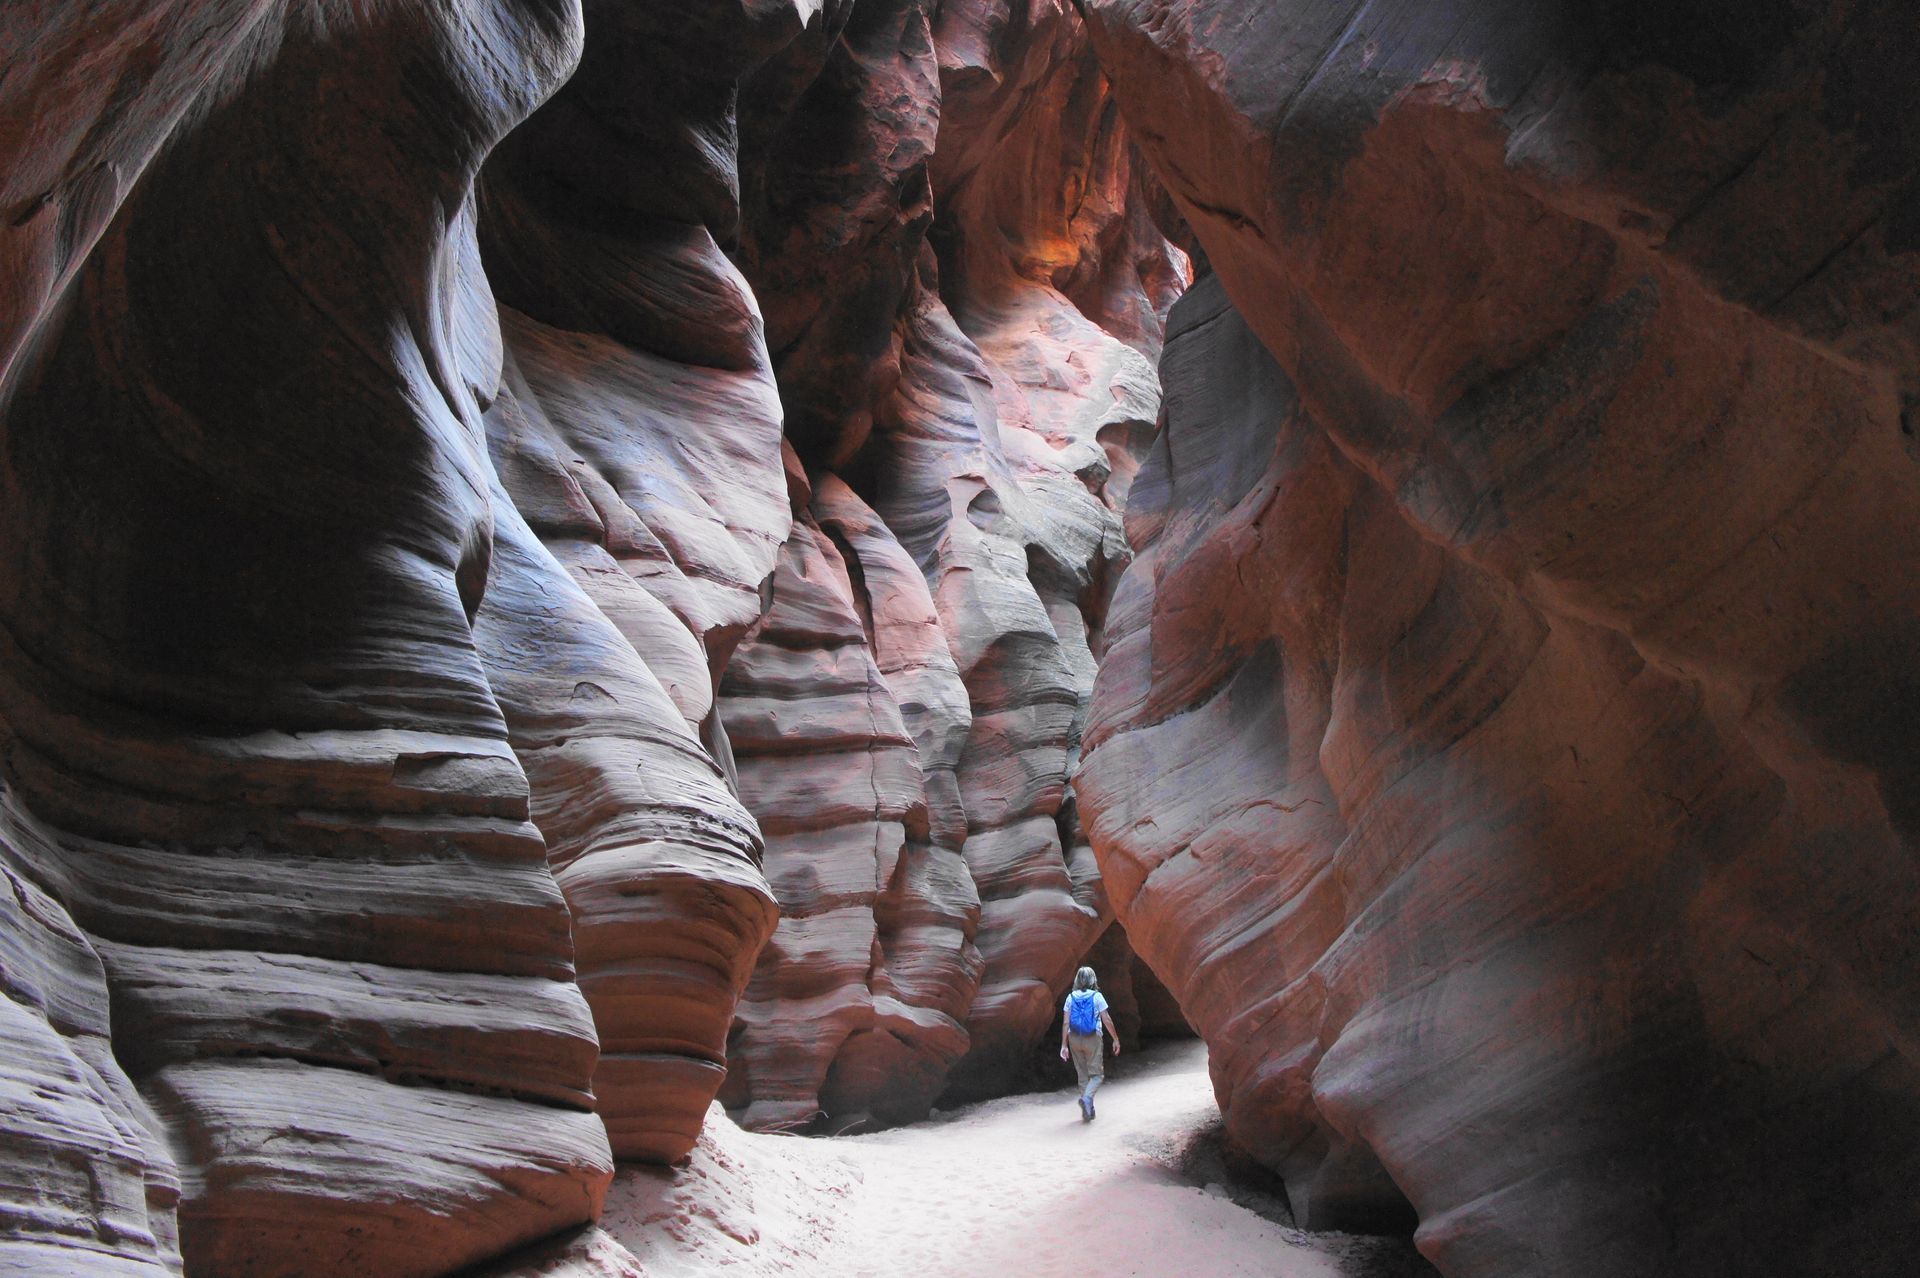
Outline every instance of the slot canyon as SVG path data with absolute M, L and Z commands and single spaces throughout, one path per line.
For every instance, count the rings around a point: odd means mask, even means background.
M 743 1273 L 854 1271 L 775 1244 L 781 1212 L 853 1234 L 878 1178 L 940 1177 L 957 1202 L 1030 1093 L 1066 1087 L 1060 1004 L 1083 963 L 1097 968 L 1123 1043 L 1190 1039 L 1115 1061 L 1109 1111 L 1034 1148 L 1071 1192 L 1081 1134 L 1122 1159 L 1147 1106 L 1186 1104 L 1156 1069 L 1205 1060 L 1208 1117 L 1237 1177 L 1271 1187 L 1291 1239 L 1397 1238 L 1405 1269 L 1457 1278 L 1896 1276 L 1920 1270 L 1920 13 L 1903 0 L 23 0 L 0 6 L 0 1272 L 7 1275 L 628 1275 L 681 1273 L 647 1233 L 714 1218 Z M 1124 1238 L 1140 1274 L 1219 1274 L 1139 1212 Z M 1242 1243 L 1286 1276 L 1317 1274 L 1291 1242 Z M 916 1132 L 955 1151 L 920 1173 L 899 1141 Z M 864 1190 L 831 1159 L 876 1149 Z

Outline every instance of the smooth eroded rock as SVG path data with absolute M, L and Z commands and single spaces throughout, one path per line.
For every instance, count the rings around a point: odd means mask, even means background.
M 1768 6 L 1736 18 L 1704 4 L 1594 16 L 1573 6 L 1470 5 L 1455 16 L 1416 4 L 1262 6 L 1201 2 L 1090 4 L 1089 28 L 1134 131 L 1219 273 L 1178 309 L 1162 368 L 1169 427 L 1133 486 L 1127 523 L 1140 557 L 1116 597 L 1080 793 L 1118 914 L 1207 1038 L 1232 1132 L 1282 1173 L 1308 1221 L 1419 1222 L 1421 1245 L 1448 1274 L 1738 1273 L 1829 1265 L 1884 1269 L 1915 1221 L 1907 1184 L 1920 1092 L 1910 1057 L 1912 928 L 1910 655 L 1920 600 L 1903 571 L 1920 528 L 1899 392 L 1913 372 L 1911 290 L 1899 210 L 1916 168 L 1902 90 L 1878 99 L 1858 87 L 1911 27 L 1883 5 Z

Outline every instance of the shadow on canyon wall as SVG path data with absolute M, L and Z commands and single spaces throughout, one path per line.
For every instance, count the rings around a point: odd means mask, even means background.
M 1187 1019 L 1208 1042 L 1227 1128 L 1312 1226 L 1405 1228 L 1448 1275 L 1897 1272 L 1914 1231 L 1918 577 L 1915 444 L 1920 24 L 1894 0 L 1586 5 L 1501 0 L 720 0 L 684 11 L 570 0 L 104 0 L 0 12 L 0 545 L 0 1016 L 4 1263 L 106 1272 L 441 1273 L 593 1218 L 618 1159 L 681 1158 L 716 1096 L 752 1127 L 899 1123 L 1016 1082 L 1083 956 L 1138 977 L 1147 1021 Z

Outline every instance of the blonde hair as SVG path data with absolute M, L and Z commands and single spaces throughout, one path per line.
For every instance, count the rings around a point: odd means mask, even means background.
M 1090 990 L 1098 990 L 1097 978 L 1093 968 L 1089 966 L 1083 966 L 1078 969 L 1074 981 L 1074 987 L 1075 991 Z

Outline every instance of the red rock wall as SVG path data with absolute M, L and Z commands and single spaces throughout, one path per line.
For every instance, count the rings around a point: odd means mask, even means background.
M 0 545 L 0 872 L 7 874 L 0 1161 L 1 1267 L 273 1273 L 440 1273 L 593 1216 L 616 1156 L 669 1161 L 686 1152 L 723 1077 L 751 1120 L 915 1118 L 962 1072 L 975 1091 L 1002 1086 L 1106 914 L 1068 794 L 1107 596 L 1126 553 L 1115 512 L 1158 407 L 1150 359 L 1185 260 L 1167 246 L 1076 17 L 1066 6 L 946 8 L 885 0 L 644 6 L 481 0 L 435 6 L 179 1 L 0 14 L 10 73 L 0 80 Z M 1018 103 L 1040 93 L 1061 118 L 1028 133 Z M 935 180 L 954 191 L 954 214 L 931 240 Z M 1019 175 L 1036 168 L 1066 195 L 1033 202 Z
M 327 0 L 108 2 L 0 9 L 0 875 L 1 1266 L 30 1270 L 440 1273 L 592 1217 L 616 1156 L 680 1156 L 717 1091 L 753 1124 L 892 1122 L 1008 1084 L 1112 911 L 1209 1041 L 1227 1119 L 1316 1224 L 1409 1225 L 1449 1275 L 1900 1271 L 1913 1229 L 1917 636 L 1915 83 L 1912 15 L 1887 0 L 1644 5 L 1203 0 L 744 0 L 668 8 L 560 0 L 340 5 Z M 1161 329 L 1184 280 L 1179 217 L 1218 273 Z
M 967 1043 L 962 1024 L 981 973 L 975 946 L 980 901 L 951 833 L 934 838 L 923 759 L 951 755 L 968 721 L 965 690 L 947 652 L 924 581 L 870 509 L 838 480 L 827 476 L 819 494 L 798 493 L 803 515 L 772 581 L 772 608 L 729 666 L 722 688 L 723 711 L 738 762 L 743 800 L 756 812 L 768 841 L 767 870 L 783 915 L 738 1012 L 724 1099 L 753 1127 L 803 1126 L 824 1110 L 840 1123 L 867 1114 L 892 1122 L 922 1116 Z M 908 707 L 918 709 L 916 734 L 907 724 Z
M 742 100 L 743 265 L 765 307 L 789 439 L 816 487 L 770 590 L 774 606 L 727 673 L 722 714 L 737 744 L 743 797 L 767 827 L 769 871 L 784 914 L 739 1017 L 725 1098 L 748 1125 L 906 1121 L 938 1097 L 990 1094 L 1020 1079 L 1075 965 L 1105 924 L 1106 906 L 1069 794 L 1107 595 L 1127 554 L 1115 512 L 1158 412 L 1152 363 L 1166 309 L 1185 281 L 1185 260 L 1153 222 L 1123 129 L 1071 7 L 864 2 L 837 8 L 748 79 Z
M 1098 874 L 1065 784 L 1076 768 L 1106 602 L 1127 552 L 1114 516 L 1158 410 L 1158 391 L 1149 361 L 1080 311 L 1062 290 L 1071 288 L 1127 319 L 1120 332 L 1154 352 L 1165 308 L 1184 283 L 1184 260 L 1147 218 L 1130 169 L 1131 150 L 1076 13 L 1066 4 L 942 8 L 939 28 L 943 94 L 941 143 L 933 164 L 934 188 L 947 210 L 935 228 L 942 298 L 974 350 L 954 359 L 934 313 L 922 320 L 926 357 L 946 367 L 926 383 L 944 397 L 931 414 L 925 401 L 905 404 L 887 452 L 880 509 L 899 526 L 934 508 L 935 494 L 967 512 L 936 545 L 908 543 L 930 572 L 957 658 L 974 697 L 974 730 L 959 776 L 971 823 L 965 852 L 984 899 L 980 945 L 989 964 L 968 1025 L 973 1044 L 952 1080 L 955 1098 L 993 1093 L 1046 1031 L 1075 966 L 1105 924 Z M 980 432 L 988 449 L 997 441 L 1009 475 L 985 469 L 951 435 L 966 403 L 952 398 L 955 372 L 967 383 L 992 387 L 992 414 Z
M 1448 1275 L 1899 1272 L 1911 1236 L 1920 1070 L 1914 1054 L 1916 578 L 1920 501 L 1907 400 L 1915 384 L 1912 78 L 1894 70 L 1915 40 L 1911 15 L 1884 4 L 1646 6 L 1095 2 L 1086 5 L 1096 45 L 1136 135 L 1219 273 L 1178 306 L 1162 365 L 1168 429 L 1133 485 L 1126 522 L 1139 556 L 1115 599 L 1079 792 L 1118 917 L 1207 1038 L 1231 1132 L 1285 1176 L 1298 1213 L 1315 1225 L 1419 1223 L 1418 1242 Z
M 0 468 L 0 743 L 10 899 L 6 1064 L 29 1082 L 6 1100 L 5 1266 L 38 1273 L 190 1268 L 206 1272 L 439 1272 L 591 1217 L 613 1169 L 589 1092 L 595 1037 L 574 977 L 569 920 L 469 624 L 482 599 L 495 523 L 479 408 L 498 380 L 498 336 L 474 241 L 468 183 L 488 148 L 565 76 L 578 52 L 577 14 L 473 4 L 329 14 L 314 4 L 101 6 L 77 22 L 39 6 L 0 17 L 10 66 L 34 69 L 7 81 L 8 332 Z
M 602 1042 L 593 1088 L 617 1157 L 669 1161 L 687 1154 L 724 1076 L 732 1011 L 777 914 L 760 866 L 762 835 L 739 797 L 713 690 L 717 674 L 763 609 L 763 587 L 792 524 L 781 457 L 781 408 L 754 293 L 721 248 L 738 221 L 736 157 L 728 141 L 735 79 L 801 27 L 801 12 L 793 5 L 709 5 L 701 22 L 642 6 L 590 6 L 583 64 L 566 86 L 493 154 L 483 184 L 483 254 L 502 303 L 507 383 L 488 416 L 491 458 L 525 530 L 514 542 L 542 583 L 483 614 L 481 638 L 519 756 L 536 790 L 535 814 L 573 918 L 581 982 Z

